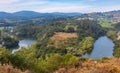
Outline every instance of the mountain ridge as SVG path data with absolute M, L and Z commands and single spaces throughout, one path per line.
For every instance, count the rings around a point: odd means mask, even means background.
M 77 16 L 83 14 L 81 13 L 64 13 L 60 12 L 46 13 L 41 13 L 33 11 L 20 11 L 12 13 L 4 12 L 0 12 L 0 16 L 1 18 L 5 16 L 9 16 L 7 17 L 12 16 L 10 17 L 14 16 L 18 17 L 16 16 L 25 17 L 37 17 L 49 15 L 55 15 L 64 16 L 62 15 L 67 16 Z

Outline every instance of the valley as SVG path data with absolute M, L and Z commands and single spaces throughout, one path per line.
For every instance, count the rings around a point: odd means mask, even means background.
M 119 69 L 120 65 L 119 64 L 120 50 L 119 37 L 120 25 L 119 21 L 116 22 L 116 16 L 118 16 L 118 17 L 117 21 L 119 18 L 119 14 L 115 16 L 114 14 L 120 12 L 119 9 L 118 11 L 114 11 L 99 13 L 88 13 L 84 14 L 78 13 L 38 13 L 30 11 L 22 11 L 10 14 L 8 13 L 3 13 L 2 16 L 0 14 L 1 19 L 0 22 L 4 23 L 5 24 L 0 24 L 0 63 L 3 64 L 7 64 L 11 66 L 15 69 L 21 70 L 20 71 L 20 73 L 28 73 L 80 73 L 111 73 L 119 73 Z M 113 16 L 114 17 L 109 18 L 109 16 Z

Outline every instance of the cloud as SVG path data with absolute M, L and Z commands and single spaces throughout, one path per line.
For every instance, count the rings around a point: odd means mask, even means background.
M 86 0 L 89 1 L 97 1 L 95 0 Z
M 89 9 L 91 12 L 97 12 L 95 11 L 100 12 L 104 12 L 116 10 L 120 10 L 120 5 L 112 5 L 110 6 L 103 6 L 95 7 L 95 6 Z
M 80 12 L 85 13 L 98 12 L 103 12 L 115 10 L 120 10 L 120 5 L 114 5 L 100 6 L 87 5 L 83 4 L 85 5 L 81 4 L 82 5 L 78 4 L 80 5 L 75 4 L 77 5 L 73 4 L 59 3 L 54 3 L 45 7 L 41 7 L 39 8 L 33 9 L 34 11 L 43 12 Z
M 40 5 L 44 4 L 48 2 L 48 0 L 3 0 L 1 1 L 0 2 L 0 11 L 13 12 L 24 10 L 32 10 L 32 7 L 34 10 L 33 6 L 34 8 L 37 4 L 37 6 L 42 6 Z
M 1 0 L 0 3 L 1 5 L 14 3 L 14 2 L 18 2 L 20 0 Z
M 44 7 L 44 6 L 38 9 L 34 9 L 34 11 L 43 12 L 67 12 L 65 13 L 70 12 L 82 12 L 82 10 L 86 9 L 92 6 L 86 5 L 76 5 L 72 4 L 58 3 L 54 3 L 56 4 L 52 4 Z
M 51 1 L 53 0 L 3 0 L 1 1 L 0 2 L 0 11 L 13 12 L 24 10 L 30 10 L 40 12 L 80 12 L 84 13 L 93 12 L 99 12 L 103 11 L 101 12 L 107 11 L 118 10 L 120 9 L 120 5 L 112 3 L 114 5 L 111 5 L 110 2 L 108 4 L 108 0 L 105 6 L 102 2 L 103 5 L 100 4 L 102 3 L 97 3 L 98 0 L 73 0 L 75 2 L 70 1 L 72 2 L 66 2 L 67 1 L 63 2 L 58 1 L 60 0 L 56 1 L 58 0 L 54 1 L 55 0 Z M 90 2 L 87 2 L 88 1 Z M 93 4 L 90 4 L 91 3 Z
M 1 3 L 4 7 L 6 4 L 17 5 L 22 5 L 20 6 L 24 5 L 28 5 L 37 4 L 42 4 L 48 2 L 48 0 L 2 0 L 1 2 L 0 0 L 0 5 Z
M 40 7 L 40 5 L 48 3 L 48 1 L 31 1 L 22 3 L 16 4 L 14 4 L 14 6 L 19 7 L 23 6 L 22 7 L 26 6 L 26 7 L 30 6 L 34 6 L 39 5 Z

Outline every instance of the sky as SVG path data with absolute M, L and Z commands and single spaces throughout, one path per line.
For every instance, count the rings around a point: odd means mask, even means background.
M 0 0 L 0 11 L 8 12 L 12 12 L 10 13 L 24 10 L 30 11 L 34 11 L 44 13 L 59 12 L 70 13 L 75 12 L 84 13 L 99 12 L 103 12 L 115 10 L 120 10 L 120 0 Z

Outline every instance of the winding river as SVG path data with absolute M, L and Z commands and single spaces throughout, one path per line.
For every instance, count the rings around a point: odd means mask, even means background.
M 93 48 L 93 49 L 90 54 L 87 54 L 83 55 L 83 57 L 92 58 L 96 59 L 104 57 L 112 57 L 113 55 L 112 56 L 114 48 L 114 44 L 113 41 L 106 36 L 103 36 L 99 38 L 95 41 Z M 13 53 L 21 49 L 21 47 L 27 47 L 36 42 L 36 40 L 28 39 L 23 39 L 25 40 L 20 40 L 19 43 L 19 47 L 17 49 L 13 49 L 12 52 Z
M 103 37 L 97 38 L 99 39 L 95 41 L 93 49 L 91 53 L 90 54 L 86 54 L 82 57 L 92 58 L 96 59 L 104 57 L 113 57 L 112 53 L 113 55 L 114 45 L 113 41 L 106 36 L 101 36 Z
M 25 40 L 20 40 L 18 44 L 18 48 L 12 50 L 12 54 L 13 53 L 21 49 L 21 47 L 26 47 L 26 48 L 36 42 L 36 40 L 28 39 L 23 39 Z

